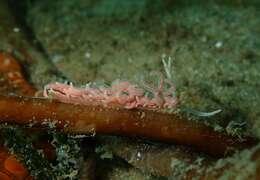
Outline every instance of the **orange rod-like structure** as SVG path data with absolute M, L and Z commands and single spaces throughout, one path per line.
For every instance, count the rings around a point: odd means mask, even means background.
M 111 108 L 100 106 L 75 105 L 63 103 L 48 99 L 40 98 L 35 98 L 12 96 L 0 96 L 0 122 L 5 123 L 27 125 L 32 124 L 37 127 L 45 127 L 50 122 L 55 125 L 56 128 L 61 129 L 67 132 L 75 134 L 101 133 L 128 136 L 135 136 L 148 138 L 154 140 L 187 145 L 197 148 L 199 150 L 215 156 L 223 156 L 229 148 L 239 149 L 253 145 L 254 141 L 249 138 L 247 138 L 243 141 L 236 137 L 232 137 L 225 134 L 214 131 L 212 128 L 201 123 L 185 119 L 178 115 L 174 114 L 170 114 L 140 109 L 134 109 L 130 110 L 121 108 Z

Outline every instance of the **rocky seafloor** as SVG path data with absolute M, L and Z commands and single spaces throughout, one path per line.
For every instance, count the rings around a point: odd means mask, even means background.
M 92 81 L 98 81 L 104 83 L 110 83 L 116 79 L 128 80 L 138 83 L 148 73 L 152 71 L 163 71 L 162 59 L 171 57 L 173 61 L 172 68 L 178 96 L 182 106 L 202 111 L 212 111 L 218 109 L 222 109 L 221 113 L 212 118 L 201 118 L 219 129 L 223 129 L 230 133 L 245 133 L 255 137 L 260 138 L 260 47 L 260 5 L 255 1 L 245 1 L 241 0 L 225 1 L 159 1 L 137 0 L 127 1 L 113 0 L 107 1 L 103 0 L 97 1 L 91 0 L 87 1 L 81 0 L 73 1 L 67 0 L 27 1 L 25 19 L 47 57 L 66 78 L 77 85 L 82 85 Z M 211 170 L 227 163 L 233 164 L 218 179 L 229 179 L 233 177 L 250 179 L 256 171 L 256 164 L 250 160 L 251 150 L 246 150 L 228 158 L 220 159 Z M 103 179 L 157 179 L 148 173 L 140 171 L 135 168 L 116 163 L 110 160 L 101 165 L 99 161 L 95 162 L 97 168 L 93 173 L 101 172 Z M 41 70 L 40 65 L 30 76 L 36 76 L 37 72 Z M 120 142 L 118 146 L 122 145 L 128 146 L 126 142 L 114 139 Z M 44 82 L 34 81 L 37 86 L 43 86 Z M 172 175 L 169 179 L 175 179 Z M 175 167 L 172 164 L 173 172 Z M 243 168 L 243 173 L 239 170 Z

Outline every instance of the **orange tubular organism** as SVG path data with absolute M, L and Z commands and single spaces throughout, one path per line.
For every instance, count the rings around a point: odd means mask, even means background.
M 36 127 L 45 127 L 50 123 L 58 129 L 61 129 L 69 133 L 76 134 L 101 133 L 128 136 L 135 136 L 147 138 L 155 140 L 192 146 L 199 150 L 214 156 L 222 156 L 226 153 L 228 149 L 239 149 L 251 146 L 256 142 L 249 138 L 244 138 L 244 140 L 221 133 L 215 131 L 211 128 L 201 123 L 182 118 L 181 116 L 174 114 L 170 114 L 141 109 L 132 109 L 130 110 L 116 107 L 114 108 L 110 108 L 102 106 L 80 105 L 67 104 L 44 98 L 35 98 L 12 96 L 0 96 L 0 110 L 1 122 L 5 123 L 25 125 L 33 125 Z

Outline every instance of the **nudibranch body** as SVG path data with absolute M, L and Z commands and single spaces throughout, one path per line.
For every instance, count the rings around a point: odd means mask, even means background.
M 75 87 L 70 83 L 68 84 L 58 83 L 58 82 L 46 85 L 43 92 L 44 97 L 50 97 L 59 101 L 66 103 L 86 105 L 98 105 L 111 106 L 115 105 L 117 106 L 121 106 L 128 109 L 139 108 L 147 108 L 151 109 L 166 108 L 176 108 L 177 103 L 177 99 L 170 90 L 175 90 L 174 86 L 170 87 L 168 92 L 163 92 L 163 82 L 161 82 L 159 88 L 155 90 L 152 88 L 147 88 L 153 95 L 152 97 L 148 97 L 148 96 L 144 89 L 141 88 L 136 85 L 126 81 L 116 81 L 109 87 L 99 87 L 101 88 L 87 86 L 83 88 Z

